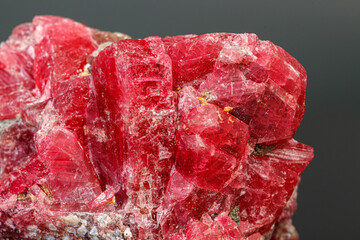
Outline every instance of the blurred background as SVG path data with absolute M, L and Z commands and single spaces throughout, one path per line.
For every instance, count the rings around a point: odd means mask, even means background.
M 304 119 L 296 135 L 297 140 L 314 147 L 316 157 L 305 171 L 299 188 L 298 209 L 293 219 L 302 240 L 323 239 L 360 239 L 360 90 L 360 0 L 312 0 L 292 1 L 284 0 L 242 1 L 188 0 L 176 1 L 148 0 L 116 1 L 77 0 L 71 1 L 1 1 L 0 16 L 0 41 L 5 41 L 15 26 L 24 22 L 30 22 L 34 15 L 50 14 L 68 17 L 95 28 L 126 33 L 135 38 L 143 38 L 151 35 L 166 36 L 192 33 L 197 34 L 212 32 L 256 33 L 260 39 L 269 40 L 282 47 L 292 55 L 304 66 L 308 73 L 307 108 Z

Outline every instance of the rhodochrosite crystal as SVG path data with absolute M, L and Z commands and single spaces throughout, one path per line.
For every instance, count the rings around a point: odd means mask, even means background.
M 160 38 L 132 39 L 124 34 L 99 31 L 66 18 L 51 16 L 36 16 L 33 21 L 16 27 L 9 39 L 0 46 L 0 238 L 23 239 L 155 239 L 184 240 L 202 239 L 255 240 L 298 240 L 298 235 L 290 219 L 296 209 L 297 190 L 301 174 L 313 158 L 313 149 L 292 139 L 302 119 L 305 109 L 306 73 L 303 67 L 283 49 L 268 41 L 262 41 L 254 34 L 215 33 L 200 35 L 188 35 Z

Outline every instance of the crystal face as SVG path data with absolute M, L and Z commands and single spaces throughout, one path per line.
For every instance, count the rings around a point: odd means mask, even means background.
M 268 41 L 262 41 L 254 34 L 213 33 L 201 35 L 188 35 L 160 38 L 131 39 L 125 34 L 99 31 L 66 18 L 51 16 L 36 16 L 31 23 L 20 24 L 0 47 L 0 236 L 4 238 L 25 239 L 167 239 L 171 240 L 210 239 L 298 239 L 298 235 L 290 219 L 296 209 L 297 190 L 301 174 L 313 158 L 313 148 L 292 139 L 305 112 L 306 72 L 299 62 L 281 48 Z

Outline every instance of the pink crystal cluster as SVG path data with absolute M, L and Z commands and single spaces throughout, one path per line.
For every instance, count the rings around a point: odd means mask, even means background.
M 36 16 L 33 21 L 16 27 L 8 40 L 0 45 L 0 169 L 0 237 L 19 239 L 155 239 L 183 240 L 202 239 L 245 239 L 249 240 L 272 239 L 299 239 L 290 219 L 296 208 L 297 187 L 301 174 L 313 157 L 313 149 L 292 139 L 305 111 L 306 71 L 296 60 L 281 48 L 268 41 L 262 41 L 254 34 L 217 33 L 159 38 L 133 39 L 124 34 L 99 31 L 65 18 L 50 16 Z

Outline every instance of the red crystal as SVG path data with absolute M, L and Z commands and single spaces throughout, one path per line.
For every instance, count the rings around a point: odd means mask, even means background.
M 208 190 L 219 191 L 229 184 L 238 176 L 245 176 L 245 172 L 248 138 L 249 134 L 247 125 L 215 105 L 211 104 L 200 105 L 200 101 L 194 96 L 191 97 L 198 103 L 192 103 L 180 97 L 179 101 L 180 105 L 178 109 L 182 116 L 179 125 L 177 132 L 176 149 L 177 154 L 176 159 L 176 166 L 178 171 L 189 181 L 197 186 Z M 189 97 L 184 94 L 185 98 Z
M 5 193 L 18 194 L 25 192 L 29 188 L 38 180 L 44 177 L 48 174 L 48 170 L 46 165 L 37 157 L 33 156 L 23 163 L 10 173 L 1 181 L 0 190 L 0 196 Z
M 192 35 L 169 37 L 164 38 L 164 42 L 167 48 L 167 52 L 172 59 L 173 69 L 174 87 L 181 87 L 187 85 L 191 85 L 198 86 L 212 70 L 216 60 L 228 37 L 235 34 L 221 33 L 213 33 L 211 34 L 205 34 L 200 36 Z
M 24 51 L 12 48 L 9 44 L 0 45 L 0 120 L 14 118 L 26 104 L 35 100 L 35 93 L 32 91 L 35 87 L 35 82 L 32 76 L 32 68 L 33 62 L 30 56 Z
M 56 96 L 61 82 L 74 74 L 82 72 L 88 56 L 97 48 L 96 43 L 93 41 L 90 29 L 83 25 L 68 19 L 59 18 L 44 16 L 46 17 L 35 17 L 33 22 L 35 30 L 35 38 L 36 42 L 34 68 L 34 77 L 38 87 L 42 93 L 45 91 L 45 86 L 49 80 L 51 96 Z
M 174 95 L 172 89 L 171 61 L 165 50 L 161 38 L 151 38 L 143 40 L 131 40 L 121 41 L 104 50 L 93 60 L 93 79 L 99 84 L 94 86 L 98 95 L 106 94 L 107 100 L 99 104 L 103 111 L 108 111 L 111 117 L 103 120 L 118 123 L 118 137 L 104 141 L 115 141 L 117 146 L 121 146 L 118 156 L 109 160 L 121 165 L 116 170 L 119 177 L 122 173 L 121 182 L 116 182 L 112 178 L 111 182 L 115 187 L 123 189 L 128 199 L 125 209 L 132 211 L 136 219 L 142 219 L 138 226 L 148 231 L 151 224 L 155 225 L 152 214 L 160 204 L 174 159 L 175 111 Z M 113 163 L 99 162 L 98 158 L 90 157 L 97 168 L 100 176 L 108 177 L 108 171 L 102 171 L 101 165 Z M 89 152 L 97 151 L 101 141 L 98 137 L 95 143 L 90 138 Z M 101 128 L 89 129 L 93 132 L 102 130 Z M 108 80 L 112 83 L 109 86 Z M 109 104 L 104 106 L 104 102 Z M 104 155 L 109 154 L 104 151 Z
M 239 118 L 249 125 L 251 134 L 259 142 L 275 143 L 280 140 L 292 138 L 303 117 L 306 85 L 306 73 L 302 66 L 292 57 L 281 48 L 267 41 L 260 41 L 254 34 L 240 34 L 233 37 L 231 42 L 224 46 L 216 60 L 213 71 L 207 77 L 200 87 L 201 91 L 208 93 L 207 97 L 210 102 L 214 102 L 222 106 L 229 106 L 234 109 L 230 113 Z
M 116 190 L 112 187 L 110 187 L 107 189 L 98 196 L 96 197 L 91 201 L 87 204 L 87 205 L 90 210 L 98 208 L 110 202 L 114 197 L 116 193 Z
M 240 221 L 249 223 L 247 231 L 260 231 L 264 233 L 268 232 L 277 219 L 278 219 L 293 193 L 296 186 L 299 182 L 301 173 L 313 158 L 312 148 L 296 141 L 292 139 L 285 143 L 278 145 L 269 151 L 265 153 L 260 150 L 253 152 L 248 159 L 246 185 L 241 195 L 234 202 L 239 208 L 239 215 Z
M 306 73 L 302 66 L 284 50 L 268 41 L 262 41 L 254 34 L 213 33 L 201 35 L 187 35 L 161 38 L 129 39 L 127 35 L 96 30 L 66 18 L 50 16 L 38 16 L 30 23 L 19 25 L 6 42 L 0 45 L 0 102 L 0 175 L 0 238 L 31 239 L 47 238 L 160 239 L 184 240 L 191 239 L 285 239 L 299 239 L 290 218 L 296 209 L 297 188 L 302 173 L 313 157 L 313 149 L 292 139 L 302 119 L 305 109 Z
M 7 174 L 22 163 L 30 156 L 35 155 L 36 151 L 33 138 L 34 138 L 34 132 L 22 123 L 18 121 L 14 120 L 6 120 L 8 121 L 3 121 L 0 127 L 0 174 Z
M 99 183 L 93 167 L 88 159 L 84 150 L 77 136 L 74 132 L 68 130 L 60 127 L 54 127 L 48 132 L 39 131 L 35 138 L 37 150 L 40 157 L 49 167 L 50 172 L 46 179 L 46 183 L 53 197 L 58 201 L 67 203 L 80 202 L 87 203 L 95 197 L 100 194 L 101 191 Z

